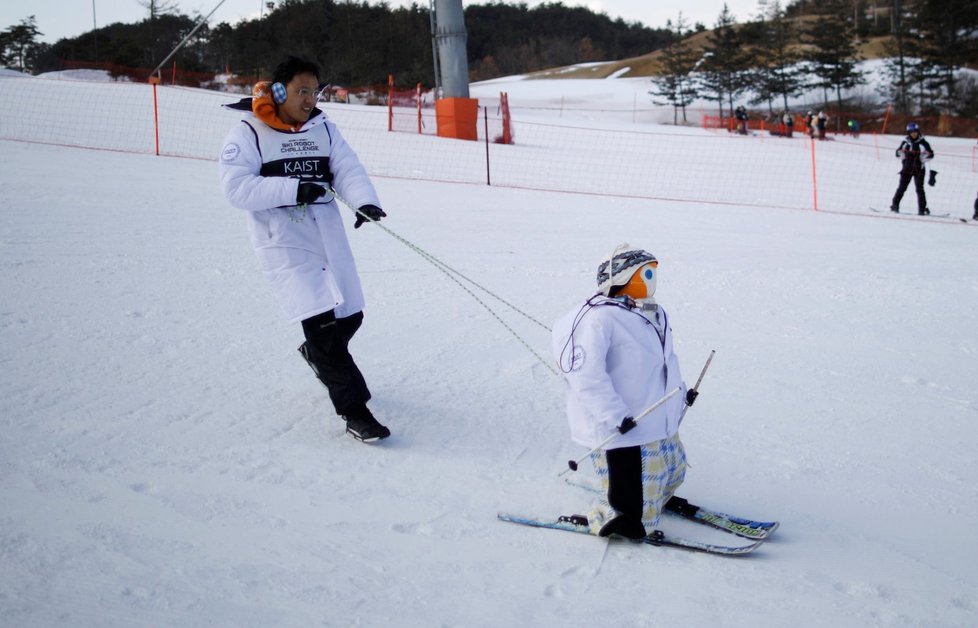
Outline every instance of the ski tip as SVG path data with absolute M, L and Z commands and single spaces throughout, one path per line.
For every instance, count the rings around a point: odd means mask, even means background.
M 758 548 L 764 544 L 764 540 L 759 540 L 748 545 L 739 547 L 729 553 L 729 555 L 736 556 L 743 556 L 751 553 Z
M 678 548 L 715 555 L 728 556 L 743 556 L 751 553 L 764 544 L 765 539 L 759 539 L 746 545 L 735 546 L 719 545 L 677 538 L 671 538 L 667 537 L 662 541 L 656 544 L 651 541 L 646 541 L 652 544 Z

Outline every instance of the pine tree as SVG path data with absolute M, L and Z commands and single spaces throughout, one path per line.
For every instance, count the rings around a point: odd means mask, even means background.
M 43 34 L 37 28 L 35 15 L 30 16 L 21 20 L 19 24 L 10 27 L 0 34 L 0 59 L 5 64 L 13 63 L 16 68 L 25 72 L 33 69 L 33 60 L 39 48 L 37 38 Z
M 973 0 L 921 0 L 918 4 L 912 31 L 919 44 L 919 54 L 927 71 L 927 88 L 936 93 L 935 104 L 943 111 L 949 111 L 956 108 L 958 100 L 957 71 L 974 61 L 978 51 L 978 4 Z
M 678 124 L 678 117 L 681 110 L 683 123 L 687 123 L 686 108 L 698 95 L 696 83 L 692 75 L 702 58 L 702 52 L 689 44 L 688 37 L 691 33 L 687 22 L 680 11 L 677 22 L 673 24 L 671 20 L 667 21 L 667 28 L 672 34 L 671 41 L 661 52 L 662 74 L 652 80 L 654 87 L 650 94 L 665 98 L 665 102 L 656 102 L 656 104 L 671 104 L 674 108 L 674 124 Z
M 734 110 L 734 100 L 747 88 L 750 63 L 744 44 L 736 25 L 736 20 L 725 3 L 712 32 L 707 37 L 707 45 L 704 52 L 704 61 L 700 77 L 701 95 L 707 98 L 718 102 L 720 118 L 724 116 L 724 100 L 728 100 L 730 112 Z
M 820 16 L 802 33 L 803 41 L 812 47 L 808 55 L 808 71 L 813 78 L 811 85 L 821 87 L 825 90 L 831 89 L 835 91 L 837 108 L 836 127 L 839 131 L 842 108 L 842 89 L 851 89 L 862 82 L 862 73 L 856 69 L 858 58 L 855 41 L 855 29 L 852 15 L 847 10 L 850 0 L 828 0 L 822 5 L 826 13 Z
M 797 40 L 793 25 L 787 18 L 779 0 L 768 2 L 763 1 L 759 3 L 767 11 L 761 15 L 757 25 L 760 35 L 753 48 L 758 64 L 755 74 L 754 86 L 758 95 L 752 103 L 767 102 L 772 114 L 774 98 L 781 96 L 784 109 L 788 109 L 788 98 L 800 94 L 806 86 L 803 69 L 799 64 L 802 58 L 796 48 L 791 45 Z

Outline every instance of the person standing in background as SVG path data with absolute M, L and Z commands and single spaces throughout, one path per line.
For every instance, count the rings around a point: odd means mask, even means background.
M 899 184 L 890 207 L 891 211 L 898 213 L 900 202 L 911 180 L 914 181 L 918 204 L 918 215 L 929 215 L 924 187 L 925 164 L 934 158 L 934 153 L 930 145 L 920 132 L 918 123 L 912 122 L 907 125 L 907 135 L 901 143 L 895 153 L 902 161 Z

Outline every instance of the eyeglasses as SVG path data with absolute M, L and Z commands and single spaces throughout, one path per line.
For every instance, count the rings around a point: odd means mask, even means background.
M 329 89 L 330 85 L 328 84 L 323 84 L 315 89 L 306 87 L 301 87 L 293 92 L 293 93 L 301 99 L 312 97 L 314 101 L 319 101 L 323 93 Z

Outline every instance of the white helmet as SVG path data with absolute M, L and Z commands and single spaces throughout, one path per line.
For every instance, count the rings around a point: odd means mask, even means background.
M 605 296 L 610 296 L 614 288 L 628 285 L 638 273 L 643 289 L 637 290 L 637 294 L 631 294 L 635 299 L 649 298 L 653 296 L 656 284 L 657 266 L 658 262 L 654 255 L 644 250 L 631 248 L 628 243 L 619 244 L 598 266 L 597 277 L 598 291 Z M 609 263 L 611 267 L 610 277 L 608 271 Z M 643 271 L 640 275 L 639 270 Z

